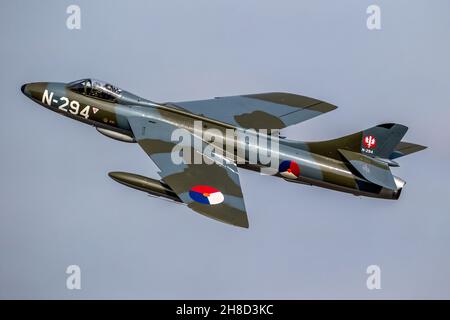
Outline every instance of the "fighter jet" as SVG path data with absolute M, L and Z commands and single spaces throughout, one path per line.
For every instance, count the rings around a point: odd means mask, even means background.
M 137 142 L 159 169 L 160 180 L 124 172 L 110 172 L 109 176 L 119 183 L 155 196 L 185 204 L 191 209 L 205 216 L 236 226 L 248 228 L 249 224 L 237 167 L 261 172 L 265 169 L 272 169 L 271 174 L 286 181 L 326 188 L 356 195 L 387 199 L 398 199 L 406 182 L 391 173 L 391 167 L 399 166 L 396 159 L 427 148 L 420 145 L 401 141 L 408 128 L 401 124 L 387 123 L 328 141 L 305 142 L 295 141 L 279 136 L 279 131 L 284 128 L 332 111 L 338 107 L 326 102 L 297 94 L 277 92 L 221 97 L 207 100 L 159 103 L 145 99 L 108 83 L 93 79 L 84 79 L 68 83 L 41 82 L 24 84 L 20 90 L 30 99 L 46 108 L 68 117 L 93 126 L 103 135 L 124 142 Z M 179 135 L 173 135 L 178 129 L 187 132 L 188 136 L 201 143 L 193 146 L 188 144 L 180 151 L 181 140 Z M 270 150 L 272 159 L 276 159 L 278 165 L 274 168 L 273 161 L 267 162 L 258 152 L 270 146 L 278 146 Z M 173 161 L 177 151 L 182 159 L 203 158 L 211 161 Z M 199 122 L 208 136 L 196 133 Z M 248 133 L 246 140 L 238 141 L 239 133 Z M 258 142 L 269 137 L 270 143 L 263 146 Z M 229 144 L 233 146 L 232 152 L 223 152 Z M 242 149 L 241 155 L 233 154 Z M 251 160 L 256 149 L 257 156 Z

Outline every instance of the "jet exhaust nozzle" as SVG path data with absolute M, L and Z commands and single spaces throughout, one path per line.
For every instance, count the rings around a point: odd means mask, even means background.
M 397 189 L 398 190 L 394 191 L 393 199 L 398 200 L 401 194 L 402 190 L 406 183 L 404 180 L 396 176 L 394 176 L 394 179 Z
M 378 193 L 375 197 L 386 199 L 398 200 L 400 197 L 402 190 L 406 183 L 404 180 L 396 176 L 394 176 L 394 180 L 396 188 L 394 190 L 386 188 L 382 188 L 379 194 Z
M 166 198 L 173 201 L 178 202 L 182 202 L 180 198 L 162 181 L 131 173 L 123 172 L 109 172 L 108 175 L 114 180 L 119 183 L 129 187 L 135 189 L 146 192 L 154 196 Z

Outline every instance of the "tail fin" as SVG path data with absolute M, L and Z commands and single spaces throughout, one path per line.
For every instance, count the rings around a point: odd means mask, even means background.
M 394 191 L 400 190 L 403 186 L 392 174 L 390 170 L 390 166 L 399 166 L 393 159 L 415 152 L 425 149 L 427 147 L 400 141 L 409 129 L 405 126 L 400 124 L 389 123 L 379 125 L 356 133 L 332 140 L 308 143 L 305 144 L 309 151 L 337 159 L 343 159 L 350 164 L 349 168 L 356 174 L 375 184 Z
M 340 157 L 338 149 L 346 150 L 380 158 L 389 159 L 398 144 L 408 130 L 406 126 L 400 124 L 390 123 L 385 124 L 381 124 L 377 126 L 352 134 L 339 138 L 331 140 L 319 142 L 313 142 L 307 143 L 309 150 L 312 152 L 339 159 Z

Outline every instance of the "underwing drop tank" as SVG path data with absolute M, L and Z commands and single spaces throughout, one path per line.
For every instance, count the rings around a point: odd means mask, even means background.
M 154 196 L 161 197 L 177 202 L 182 202 L 180 198 L 162 181 L 154 179 L 131 173 L 123 172 L 109 172 L 108 175 L 114 180 L 119 183 L 129 187 L 135 189 L 146 192 Z

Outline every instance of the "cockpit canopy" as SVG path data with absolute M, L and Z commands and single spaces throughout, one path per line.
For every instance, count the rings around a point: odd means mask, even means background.
M 81 80 L 69 83 L 68 87 L 75 92 L 88 96 L 101 99 L 112 102 L 116 102 L 122 95 L 122 90 L 119 88 L 107 83 L 100 80 L 92 79 L 85 79 Z

